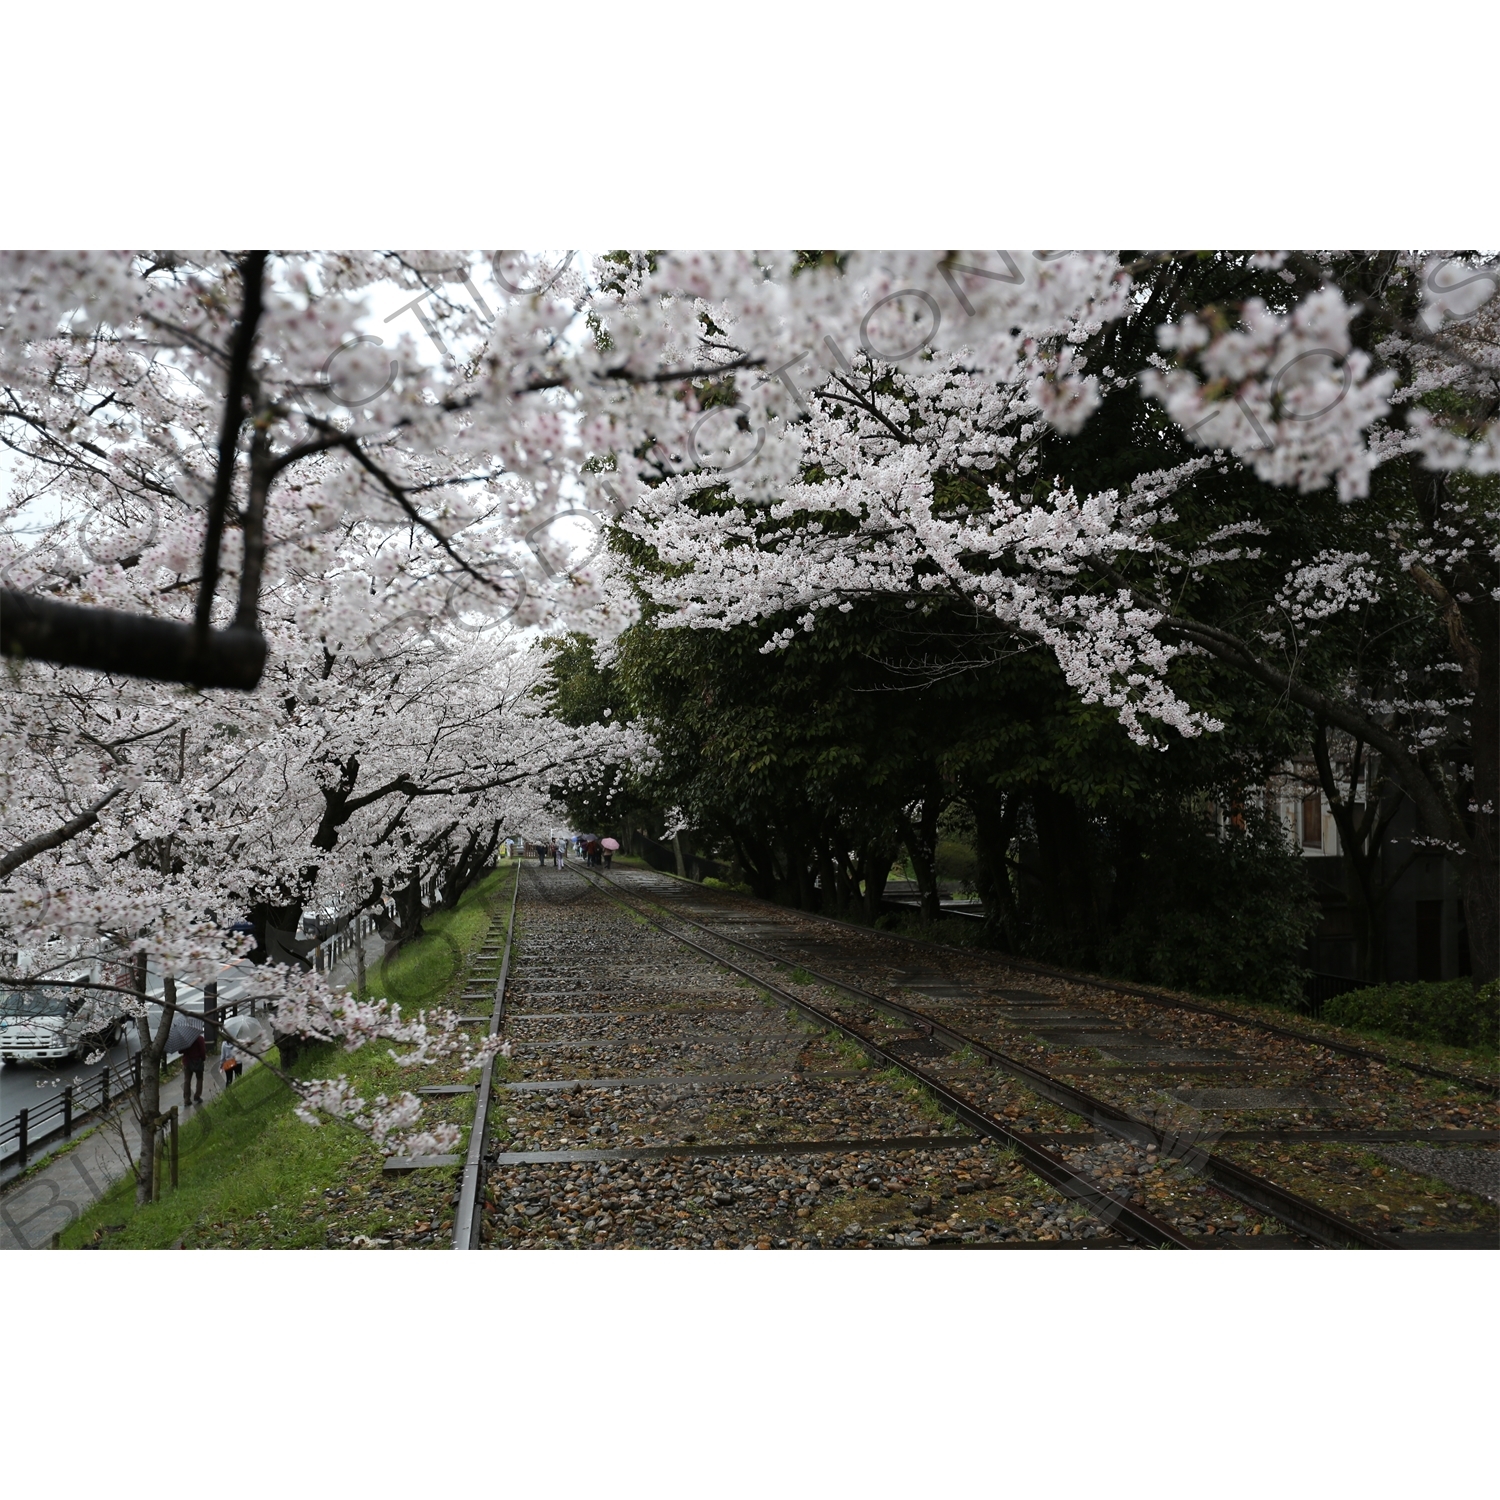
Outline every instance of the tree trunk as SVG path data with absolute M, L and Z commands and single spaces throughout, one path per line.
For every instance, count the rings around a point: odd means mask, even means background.
M 810 844 L 804 837 L 794 843 L 788 839 L 789 876 L 796 881 L 796 904 L 801 910 L 816 911 L 818 906 L 818 894 L 813 882 L 813 858 Z
M 175 978 L 167 975 L 164 979 L 164 998 L 163 1013 L 153 1036 L 145 1013 L 137 1018 L 137 1029 L 140 1046 L 141 1083 L 137 1102 L 139 1111 L 140 1155 L 136 1186 L 136 1205 L 148 1204 L 154 1199 L 156 1134 L 159 1125 L 161 1064 L 175 1011 Z M 147 973 L 146 954 L 138 953 L 136 961 L 136 992 L 144 1003 L 147 992 Z
M 836 859 L 831 843 L 827 838 L 818 837 L 812 847 L 812 861 L 816 884 L 817 909 L 829 915 L 842 915 L 840 908 Z
M 937 840 L 937 823 L 944 803 L 940 796 L 930 789 L 921 802 L 921 812 L 915 820 L 904 810 L 900 816 L 900 828 L 920 891 L 920 910 L 924 921 L 937 922 L 941 916 L 941 900 L 935 867 Z
M 733 838 L 739 862 L 755 895 L 763 900 L 775 900 L 777 882 L 775 866 L 774 853 L 763 840 L 748 834 L 742 836 L 737 834 Z
M 847 848 L 848 839 L 841 830 L 837 835 L 838 843 L 832 850 L 835 886 L 837 895 L 837 913 L 843 920 L 857 920 L 860 914 L 859 901 L 860 864 Z
M 1019 798 L 1013 794 L 1001 797 L 975 794 L 967 799 L 975 820 L 977 843 L 976 887 L 985 908 L 986 939 L 1000 947 L 1013 950 L 1018 940 L 1015 898 L 1011 885 L 1008 854 L 1015 835 L 1019 812 Z
M 279 904 L 264 901 L 255 903 L 250 914 L 255 946 L 250 955 L 250 961 L 257 965 L 269 962 L 293 963 L 304 967 L 311 966 L 305 950 L 309 948 L 298 936 L 304 906 L 299 900 L 293 903 Z
M 865 846 L 862 859 L 864 921 L 873 926 L 882 913 L 886 887 L 891 867 L 899 849 L 899 840 L 893 829 L 886 829 L 874 835 Z
M 424 908 L 422 899 L 420 874 L 414 871 L 405 884 L 392 891 L 396 920 L 395 942 L 398 946 L 414 937 L 420 930 Z
M 1493 857 L 1486 857 L 1484 849 L 1476 849 L 1458 865 L 1462 884 L 1471 973 L 1477 984 L 1483 984 L 1495 979 L 1500 972 L 1500 909 L 1500 872 Z

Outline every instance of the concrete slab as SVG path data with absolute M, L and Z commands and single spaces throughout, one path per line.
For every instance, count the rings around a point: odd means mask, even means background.
M 1253 1110 L 1289 1108 L 1296 1109 L 1338 1108 L 1338 1100 L 1331 1096 L 1303 1088 L 1245 1088 L 1176 1089 L 1172 1095 L 1181 1102 L 1202 1109 Z

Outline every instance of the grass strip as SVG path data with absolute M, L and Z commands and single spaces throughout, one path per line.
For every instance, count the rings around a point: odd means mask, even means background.
M 361 1133 L 333 1121 L 312 1128 L 295 1117 L 293 1095 L 270 1070 L 257 1068 L 188 1119 L 179 1135 L 179 1190 L 166 1189 L 160 1202 L 136 1207 L 134 1176 L 129 1174 L 61 1235 L 63 1248 L 199 1248 L 447 1247 L 458 1168 L 430 1169 L 387 1180 L 382 1174 L 384 1156 Z M 466 891 L 454 909 L 425 919 L 421 936 L 368 974 L 368 992 L 397 999 L 406 1013 L 456 1001 L 471 953 L 503 910 L 514 867 L 503 867 Z M 307 1050 L 291 1071 L 301 1078 L 343 1073 L 365 1098 L 427 1084 L 473 1081 L 441 1066 L 416 1074 L 400 1066 L 378 1043 L 348 1054 L 326 1046 Z M 471 1095 L 427 1099 L 424 1119 L 470 1123 L 475 1103 Z

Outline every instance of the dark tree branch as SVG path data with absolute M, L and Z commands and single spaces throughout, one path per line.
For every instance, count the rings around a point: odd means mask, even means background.
M 47 834 L 37 836 L 21 844 L 0 858 L 0 878 L 4 878 L 31 859 L 48 850 L 59 847 L 97 823 L 99 812 L 122 793 L 123 788 L 117 787 L 110 790 L 82 813 Z
M 0 654 L 138 678 L 249 691 L 259 683 L 266 659 L 266 641 L 258 632 L 235 628 L 201 634 L 194 625 L 114 610 L 79 606 L 0 589 Z
M 250 251 L 240 265 L 244 293 L 242 310 L 231 354 L 227 380 L 214 487 L 209 504 L 201 572 L 202 582 L 197 602 L 196 625 L 199 636 L 206 641 L 210 628 L 212 604 L 220 569 L 219 556 L 224 522 L 231 498 L 240 430 L 244 421 L 254 343 L 262 306 L 264 272 L 268 251 Z

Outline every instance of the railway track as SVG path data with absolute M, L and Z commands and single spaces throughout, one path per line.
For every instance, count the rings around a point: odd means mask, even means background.
M 480 1207 L 484 1173 L 484 1155 L 490 1131 L 490 1116 L 495 1086 L 495 1062 L 492 1057 L 484 1062 L 476 1090 L 476 1107 L 461 1178 L 455 1214 L 453 1248 L 461 1251 L 478 1247 L 482 1219 Z M 512 887 L 512 897 L 503 939 L 493 922 L 471 965 L 462 1000 L 466 1005 L 484 1001 L 491 1005 L 487 1035 L 493 1037 L 500 1035 L 504 1021 L 506 993 L 515 929 L 515 916 L 520 887 L 519 871 Z
M 915 1069 L 929 1087 L 946 1090 L 1016 1138 L 1016 1149 L 1039 1146 L 1077 1172 L 1109 1180 L 1130 1172 L 1150 1179 L 1148 1196 L 1182 1241 L 1203 1243 L 1223 1225 L 1203 1222 L 1202 1206 L 1162 1179 L 1162 1162 L 1176 1160 L 1227 1197 L 1296 1231 L 1293 1242 L 1371 1247 L 1500 1244 L 1494 1208 L 1496 1122 L 1487 1092 L 1476 1088 L 1454 1109 L 1453 1091 L 1465 1085 L 1357 1048 L 1341 1047 L 1204 1007 L 1175 1005 L 1171 1036 L 1161 1036 L 1163 1008 L 1143 993 L 1103 991 L 1084 1004 L 1072 979 L 1053 979 L 1046 991 L 1014 989 L 1016 966 L 991 956 L 928 947 L 710 891 L 651 873 L 620 873 L 608 880 L 616 893 L 691 931 L 704 956 L 735 960 L 741 972 L 898 1062 L 914 1048 L 936 1052 Z M 891 962 L 916 947 L 917 969 Z
M 766 1247 L 968 1245 L 1088 1248 L 1188 1244 L 1170 1225 L 1006 1128 L 997 1131 L 960 1102 L 917 1084 L 912 1069 L 866 1046 L 858 1053 L 845 1033 L 758 979 L 752 980 L 630 908 L 630 902 L 571 871 L 523 870 L 503 1024 L 513 1052 L 507 1080 L 496 1088 L 479 1240 L 487 1246 L 653 1245 Z
M 1215 1017 L 1293 1041 L 1311 1043 L 1342 1054 L 1391 1067 L 1397 1067 L 1430 1078 L 1449 1082 L 1494 1098 L 1500 1098 L 1500 1082 L 1399 1057 L 1380 1050 L 1269 1021 L 1262 1017 L 1250 1017 L 1212 1006 L 1117 981 L 1100 979 L 1005 955 L 1005 966 L 1019 974 L 1032 974 L 1060 980 L 1099 991 L 1138 998 L 1156 1006 Z M 873 935 L 884 941 L 911 946 L 937 947 L 946 953 L 962 951 L 948 945 L 917 945 L 915 940 L 896 934 L 886 933 L 820 915 L 818 921 L 864 935 Z M 757 903 L 770 910 L 779 910 L 772 902 Z
M 834 976 L 784 971 L 787 955 L 741 949 L 644 891 L 576 871 L 535 872 L 527 867 L 518 894 L 520 943 L 495 1014 L 513 1048 L 512 1075 L 496 1092 L 495 1126 L 487 1155 L 481 1130 L 470 1144 L 486 1162 L 485 1199 L 469 1220 L 488 1245 L 1080 1246 L 1369 1243 L 1314 1204 L 1282 1219 L 1204 1177 L 1202 1139 L 1118 1119 L 1080 1136 L 1077 1099 L 1038 1102 L 1055 1120 L 1017 1119 L 942 1071 L 955 1052 L 951 1026 L 899 1015 L 900 1034 L 876 1034 L 871 1000 L 842 995 L 864 1013 L 844 1014 L 821 993 Z

